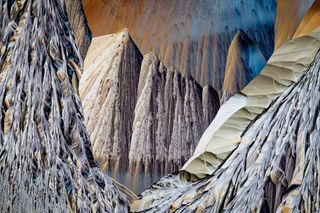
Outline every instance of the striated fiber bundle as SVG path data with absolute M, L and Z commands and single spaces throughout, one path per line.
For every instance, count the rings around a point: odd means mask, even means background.
M 97 167 L 93 159 L 90 140 L 84 124 L 80 101 L 76 93 L 78 80 L 82 67 L 82 60 L 65 11 L 66 6 L 64 0 L 0 0 L 0 110 L 0 212 L 65 212 L 109 212 L 113 211 L 122 212 L 127 211 L 128 201 L 114 186 L 111 179 L 104 175 Z

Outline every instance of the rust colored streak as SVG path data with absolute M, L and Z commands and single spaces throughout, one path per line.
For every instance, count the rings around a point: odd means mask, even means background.
M 303 36 L 311 32 L 315 29 L 320 26 L 320 0 L 316 0 L 312 6 L 308 11 L 302 20 L 294 36 L 294 37 L 298 37 Z
M 299 24 L 303 17 L 314 1 L 315 0 L 278 0 L 277 7 L 277 11 L 275 27 L 275 49 L 279 48 L 281 45 L 292 39 L 299 25 Z

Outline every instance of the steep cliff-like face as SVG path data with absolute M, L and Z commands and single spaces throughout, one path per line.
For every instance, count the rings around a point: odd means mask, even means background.
M 85 61 L 85 70 L 80 81 L 80 95 L 83 102 L 85 119 L 93 144 L 93 151 L 95 159 L 100 162 L 102 169 L 109 172 L 115 178 L 135 191 L 139 192 L 164 175 L 178 170 L 192 154 L 202 134 L 214 117 L 219 107 L 219 100 L 217 92 L 210 86 L 203 88 L 190 77 L 184 76 L 171 66 L 168 70 L 153 52 L 145 56 L 141 66 L 141 54 L 132 41 L 126 30 L 120 33 L 94 38 Z
M 279 48 L 280 46 L 284 44 L 288 41 L 292 39 L 302 19 L 307 11 L 315 0 L 278 0 L 277 3 L 277 11 L 275 27 L 275 49 Z
M 77 44 L 82 57 L 85 58 L 87 52 L 91 41 L 92 35 L 91 37 L 91 32 L 87 24 L 87 21 L 85 16 L 84 13 L 82 5 L 81 0 L 65 0 L 68 18 L 70 23 L 72 27 L 72 29 L 75 35 L 76 41 Z
M 137 45 L 141 50 L 143 54 L 153 51 L 157 54 L 162 62 L 168 67 L 172 65 L 183 74 L 192 76 L 203 86 L 210 84 L 217 90 L 221 90 L 225 73 L 225 67 L 228 49 L 231 41 L 239 28 L 248 34 L 251 39 L 255 41 L 263 54 L 267 59 L 273 53 L 274 29 L 274 23 L 277 4 L 275 0 L 266 1 L 246 0 L 234 0 L 220 1 L 204 0 L 200 1 L 188 0 L 174 0 L 170 1 L 144 0 L 133 1 L 129 0 L 84 0 L 84 7 L 90 27 L 94 35 L 97 36 L 116 32 L 122 28 L 127 27 Z
M 159 60 L 155 54 L 149 54 L 144 57 L 140 75 L 138 94 L 138 101 L 135 110 L 135 116 L 133 124 L 133 132 L 129 156 L 129 174 L 134 178 L 128 181 L 136 192 L 148 186 L 153 182 L 159 179 L 164 175 L 178 170 L 192 154 L 201 136 L 208 124 L 208 120 L 213 119 L 219 107 L 219 102 L 218 95 L 214 90 L 209 87 L 202 89 L 192 78 L 183 76 L 176 70 L 172 67 L 167 69 Z
M 122 194 L 115 188 L 111 179 L 102 173 L 93 160 L 89 136 L 83 122 L 80 100 L 76 94 L 76 71 L 81 69 L 82 60 L 79 52 L 68 20 L 63 1 L 58 0 L 8 1 L 0 1 L 0 36 L 1 40 L 0 47 L 0 141 L 0 212 L 69 212 L 96 212 L 127 211 L 128 203 Z
M 319 182 L 320 143 L 319 145 L 320 121 L 319 110 L 320 98 L 318 94 L 320 87 L 320 28 L 317 31 L 295 40 L 281 47 L 276 54 L 275 58 L 271 57 L 267 70 L 261 73 L 257 83 L 266 87 L 249 87 L 242 92 L 249 96 L 258 95 L 258 97 L 267 96 L 278 94 L 266 110 L 257 117 L 242 132 L 239 147 L 235 149 L 227 160 L 210 175 L 205 178 L 193 183 L 181 182 L 178 176 L 169 176 L 164 178 L 143 193 L 140 200 L 133 203 L 131 211 L 158 212 L 174 211 L 187 212 L 219 212 L 223 211 L 230 212 L 301 212 L 319 212 L 320 193 Z M 274 88 L 270 87 L 269 78 L 273 78 Z M 219 147 L 223 153 L 225 147 Z M 210 160 L 209 152 L 207 156 Z M 215 141 L 211 141 L 213 145 Z
M 130 37 L 127 31 L 125 30 L 117 34 L 110 35 L 94 38 L 88 52 L 85 62 L 85 71 L 81 77 L 79 89 L 84 109 L 85 120 L 93 145 L 93 152 L 95 159 L 99 162 L 102 169 L 109 172 L 115 178 L 120 180 L 123 173 L 127 171 L 129 149 L 132 132 L 132 126 L 134 113 L 137 97 L 137 92 L 140 68 L 142 56 Z
M 240 30 L 237 33 L 233 39 L 229 47 L 227 61 L 223 89 L 222 88 L 223 93 L 221 103 L 224 103 L 229 97 L 238 92 L 242 90 L 252 79 L 258 75 L 266 63 L 266 61 L 264 57 L 256 43 L 249 38 L 246 33 Z

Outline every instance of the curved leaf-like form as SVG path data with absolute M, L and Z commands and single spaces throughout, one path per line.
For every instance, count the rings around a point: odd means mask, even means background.
M 213 173 L 218 166 L 222 163 L 238 145 L 241 140 L 241 136 L 248 125 L 261 113 L 265 110 L 276 97 L 293 83 L 297 81 L 313 60 L 320 46 L 320 28 L 309 35 L 294 39 L 276 50 L 260 74 L 253 80 L 238 94 L 233 96 L 221 107 L 216 116 L 201 138 L 193 156 L 189 160 L 182 169 L 186 175 L 190 175 L 194 178 L 202 178 Z
M 127 211 L 128 203 L 125 197 L 114 186 L 112 180 L 100 171 L 93 159 L 90 140 L 84 125 L 80 100 L 76 94 L 77 84 L 77 73 L 82 67 L 82 61 L 65 9 L 65 2 L 60 0 L 20 0 L 14 1 L 0 0 L 0 11 L 1 15 L 0 30 L 1 35 L 0 52 L 0 181 L 0 212 L 97 212 Z

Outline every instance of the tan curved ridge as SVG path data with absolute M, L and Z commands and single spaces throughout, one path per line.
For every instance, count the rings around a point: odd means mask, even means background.
M 205 132 L 201 138 L 199 143 L 193 155 L 180 171 L 180 175 L 188 179 L 191 175 L 192 179 L 202 178 L 213 173 L 218 166 L 223 162 L 240 143 L 246 143 L 246 138 L 242 138 L 241 136 L 246 128 L 259 114 L 263 112 L 278 95 L 293 83 L 297 81 L 314 59 L 316 54 L 320 48 L 320 27 L 310 34 L 294 39 L 288 42 L 275 51 L 260 74 L 253 80 L 238 94 L 231 97 L 220 109 L 217 115 Z

